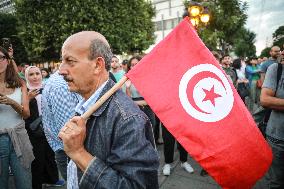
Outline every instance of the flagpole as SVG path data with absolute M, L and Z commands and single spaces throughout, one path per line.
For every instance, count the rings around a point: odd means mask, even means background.
M 118 83 L 117 83 L 108 91 L 93 105 L 83 114 L 80 116 L 84 119 L 87 120 L 101 105 L 113 94 L 119 89 L 123 86 L 122 85 L 129 79 L 125 76 L 123 76 L 119 81 Z

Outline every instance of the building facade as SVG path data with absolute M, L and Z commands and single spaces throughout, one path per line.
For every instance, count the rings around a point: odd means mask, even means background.
M 155 25 L 155 38 L 156 36 L 155 43 L 148 49 L 147 49 L 146 53 L 148 52 L 157 44 L 169 34 L 172 30 L 182 19 L 185 9 L 183 2 L 183 0 L 152 0 L 152 3 L 155 8 L 156 12 L 156 15 L 153 21 Z

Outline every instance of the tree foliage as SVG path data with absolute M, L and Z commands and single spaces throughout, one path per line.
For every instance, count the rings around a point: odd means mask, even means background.
M 0 39 L 5 38 L 10 38 L 13 47 L 14 53 L 14 57 L 17 64 L 24 63 L 28 62 L 27 53 L 19 37 L 18 36 L 17 24 L 17 20 L 15 16 L 11 14 L 5 13 L 0 13 Z
M 253 32 L 243 27 L 242 27 L 238 34 L 234 48 L 234 51 L 237 56 L 240 57 L 246 58 L 247 57 L 255 57 L 256 55 L 256 48 L 254 44 L 255 42 L 256 34 Z
M 114 53 L 131 52 L 140 52 L 148 48 L 154 41 L 154 26 L 151 20 L 154 15 L 154 9 L 149 1 L 141 0 L 130 1 L 122 0 L 59 0 L 55 1 L 51 0 L 15 0 L 16 12 L 21 25 L 21 36 L 28 50 L 29 55 L 33 61 L 58 60 L 61 46 L 65 39 L 72 34 L 84 30 L 93 30 L 102 33 L 108 40 L 112 48 Z
M 247 3 L 239 0 L 213 0 L 207 1 L 202 3 L 202 5 L 208 7 L 210 11 L 210 19 L 209 23 L 206 28 L 202 28 L 198 29 L 199 35 L 203 41 L 207 46 L 209 48 L 213 50 L 221 49 L 223 53 L 228 53 L 229 47 L 235 45 L 237 41 L 236 40 L 238 33 L 242 28 L 246 22 L 247 16 L 246 11 L 248 7 Z M 185 2 L 185 6 L 188 7 L 189 2 Z M 202 2 L 202 0 L 197 0 L 198 2 Z
M 273 34 L 273 40 L 274 38 L 273 42 L 273 46 L 276 46 L 283 47 L 284 43 L 284 24 L 282 27 L 281 25 L 278 29 L 277 28 Z
M 260 57 L 270 57 L 270 53 L 271 47 L 267 47 L 261 51 Z

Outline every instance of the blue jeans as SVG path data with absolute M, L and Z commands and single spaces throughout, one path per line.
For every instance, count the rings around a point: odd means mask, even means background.
M 269 189 L 283 189 L 284 187 L 284 145 L 284 141 L 277 140 L 268 136 L 267 139 L 268 142 L 272 149 L 273 155 L 273 160 L 270 168 L 268 174 L 268 181 Z
M 9 169 L 9 165 L 14 175 L 15 180 L 16 188 L 23 189 L 30 189 L 32 188 L 32 184 L 31 169 L 27 169 L 22 166 L 14 150 L 13 144 L 12 143 L 8 134 L 1 134 L 0 137 L 0 158 L 1 162 L 0 179 L 0 188 L 3 189 L 8 189 Z

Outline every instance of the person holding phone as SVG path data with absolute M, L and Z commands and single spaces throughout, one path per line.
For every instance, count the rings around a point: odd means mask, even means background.
M 30 116 L 26 84 L 17 74 L 9 54 L 4 48 L 0 47 L 0 189 L 8 189 L 9 171 L 9 166 L 10 166 L 15 178 L 15 184 L 17 189 L 32 189 L 31 168 L 31 164 L 34 159 L 32 148 L 25 126 L 23 119 Z
M 33 151 L 36 159 L 32 163 L 31 169 L 32 171 L 32 181 L 33 189 L 41 189 L 43 184 L 56 184 L 59 178 L 58 175 L 57 166 L 55 160 L 54 153 L 48 143 L 43 131 L 41 115 L 42 115 L 41 106 L 42 79 L 41 71 L 38 67 L 34 66 L 29 66 L 25 71 L 25 77 L 27 82 L 29 102 L 30 113 L 30 117 L 25 120 L 26 124 L 26 128 L 28 132 L 31 142 L 33 146 Z

